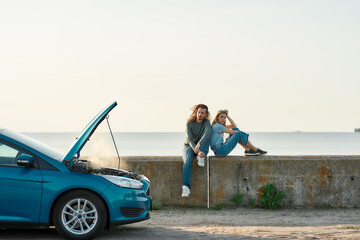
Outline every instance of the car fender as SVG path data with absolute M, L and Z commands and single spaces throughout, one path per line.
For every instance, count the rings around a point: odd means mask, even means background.
M 103 192 L 113 184 L 100 176 L 89 174 L 70 172 L 43 171 L 43 191 L 41 207 L 40 218 L 40 223 L 45 223 L 49 222 L 49 217 L 51 213 L 52 208 L 57 199 L 66 192 L 73 191 L 77 189 L 85 189 L 93 192 L 100 196 L 104 201 L 106 203 L 106 207 L 109 208 L 109 201 Z M 63 181 L 59 181 L 60 178 Z

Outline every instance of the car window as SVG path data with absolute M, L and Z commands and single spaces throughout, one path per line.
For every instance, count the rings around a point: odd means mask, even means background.
M 18 150 L 3 143 L 0 143 L 0 165 L 13 166 L 17 166 L 17 164 L 16 159 L 20 152 Z

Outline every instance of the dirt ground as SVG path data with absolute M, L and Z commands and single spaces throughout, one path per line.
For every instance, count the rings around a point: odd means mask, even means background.
M 126 239 L 136 239 L 141 236 L 147 239 L 242 239 L 360 239 L 360 209 L 337 208 L 323 209 L 282 209 L 273 211 L 269 210 L 246 208 L 231 208 L 219 210 L 207 209 L 177 208 L 164 208 L 160 210 L 152 211 L 150 220 L 133 224 L 116 227 L 110 232 L 117 232 L 122 237 Z M 110 233 L 104 232 L 100 238 L 106 237 Z
M 191 240 L 202 239 L 270 239 L 360 239 L 360 209 L 337 208 L 323 209 L 282 209 L 273 211 L 269 210 L 246 208 L 230 208 L 219 210 L 195 208 L 163 208 L 163 209 L 151 212 L 151 218 L 145 221 L 131 224 L 114 227 L 111 231 L 104 231 L 97 239 L 115 240 L 122 239 L 132 240 L 137 239 L 146 239 L 150 240 L 167 239 L 187 239 Z M 2 229 L 0 232 L 0 239 L 34 239 L 38 240 L 47 239 L 61 239 L 54 229 L 29 229 L 25 230 L 9 229 Z

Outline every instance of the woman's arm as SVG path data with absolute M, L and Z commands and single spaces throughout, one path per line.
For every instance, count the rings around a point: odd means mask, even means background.
M 230 123 L 231 124 L 226 126 L 229 128 L 236 128 L 237 127 L 235 123 L 230 117 L 228 113 L 228 110 L 225 110 L 225 111 L 227 115 L 227 119 L 228 119 Z
M 224 133 L 228 133 L 232 135 L 236 133 L 237 132 L 239 131 L 237 130 L 232 130 L 231 128 L 227 128 L 222 132 Z

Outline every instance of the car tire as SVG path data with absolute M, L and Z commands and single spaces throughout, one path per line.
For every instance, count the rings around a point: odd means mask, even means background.
M 53 214 L 53 222 L 58 233 L 64 238 L 77 240 L 92 239 L 99 235 L 104 230 L 107 219 L 107 211 L 103 201 L 95 194 L 89 191 L 83 190 L 76 190 L 65 194 L 59 199 L 54 207 Z

